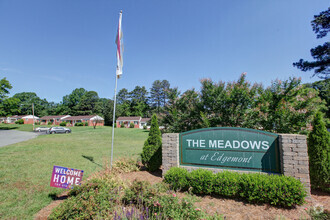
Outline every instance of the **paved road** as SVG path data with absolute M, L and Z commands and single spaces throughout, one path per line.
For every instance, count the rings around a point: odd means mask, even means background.
M 38 135 L 39 134 L 31 132 L 27 132 L 12 130 L 0 130 L 0 147 L 24 141 L 37 137 Z

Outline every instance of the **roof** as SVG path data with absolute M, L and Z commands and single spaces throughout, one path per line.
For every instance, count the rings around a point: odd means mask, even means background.
M 60 119 L 67 116 L 71 116 L 69 115 L 53 115 L 51 116 L 44 116 L 39 119 L 43 120 L 56 119 Z
M 87 119 L 89 120 L 95 117 L 99 117 L 96 119 L 100 120 L 104 120 L 104 119 L 97 115 L 84 115 L 80 116 L 71 116 L 64 119 L 67 120 L 78 120 Z
M 151 120 L 151 118 L 143 118 L 142 117 L 141 122 L 147 122 Z
M 15 119 L 22 119 L 20 118 L 24 117 L 28 115 L 13 115 L 15 116 L 11 116 L 8 118 Z
M 33 119 L 33 118 L 38 119 L 39 119 L 39 117 L 31 115 L 25 115 L 27 116 L 22 116 L 22 118 Z
M 141 117 L 139 116 L 134 116 L 130 117 L 119 117 L 118 116 L 117 121 L 140 121 L 141 119 Z

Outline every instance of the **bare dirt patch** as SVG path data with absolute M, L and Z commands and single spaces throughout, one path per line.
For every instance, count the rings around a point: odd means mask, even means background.
M 200 197 L 200 201 L 196 203 L 199 208 L 210 214 L 218 213 L 223 215 L 227 219 L 310 219 L 310 218 L 306 211 L 309 207 L 316 205 L 323 205 L 326 210 L 330 211 L 330 195 L 323 192 L 313 191 L 311 197 L 305 205 L 290 209 L 279 208 L 268 205 L 257 205 L 231 199 L 221 198 L 222 197 L 206 196 Z M 150 173 L 146 171 L 137 171 L 139 172 L 124 173 L 117 175 L 124 181 L 131 182 L 135 180 L 151 182 L 151 184 L 160 183 L 162 180 L 160 171 L 154 173 Z M 59 198 L 43 209 L 37 214 L 35 219 L 47 219 L 53 208 L 57 207 L 62 202 L 66 195 L 62 194 Z M 183 196 L 183 193 L 178 193 L 180 197 Z

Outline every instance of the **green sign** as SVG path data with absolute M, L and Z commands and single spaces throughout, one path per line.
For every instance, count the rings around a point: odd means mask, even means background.
M 189 166 L 208 167 L 226 169 L 246 170 L 253 171 L 275 173 L 280 173 L 280 165 L 278 139 L 278 135 L 273 133 L 243 128 L 217 127 L 213 128 L 210 128 L 194 130 L 182 133 L 180 133 L 180 165 Z

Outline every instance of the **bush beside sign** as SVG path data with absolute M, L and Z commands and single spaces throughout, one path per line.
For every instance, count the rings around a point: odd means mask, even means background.
M 180 133 L 179 140 L 179 157 L 180 165 L 187 166 L 208 167 L 224 169 L 244 170 L 273 173 L 280 173 L 281 171 L 278 140 L 278 135 L 273 133 L 243 128 L 235 128 L 218 127 L 214 128 L 210 128 L 194 130 L 182 133 Z

